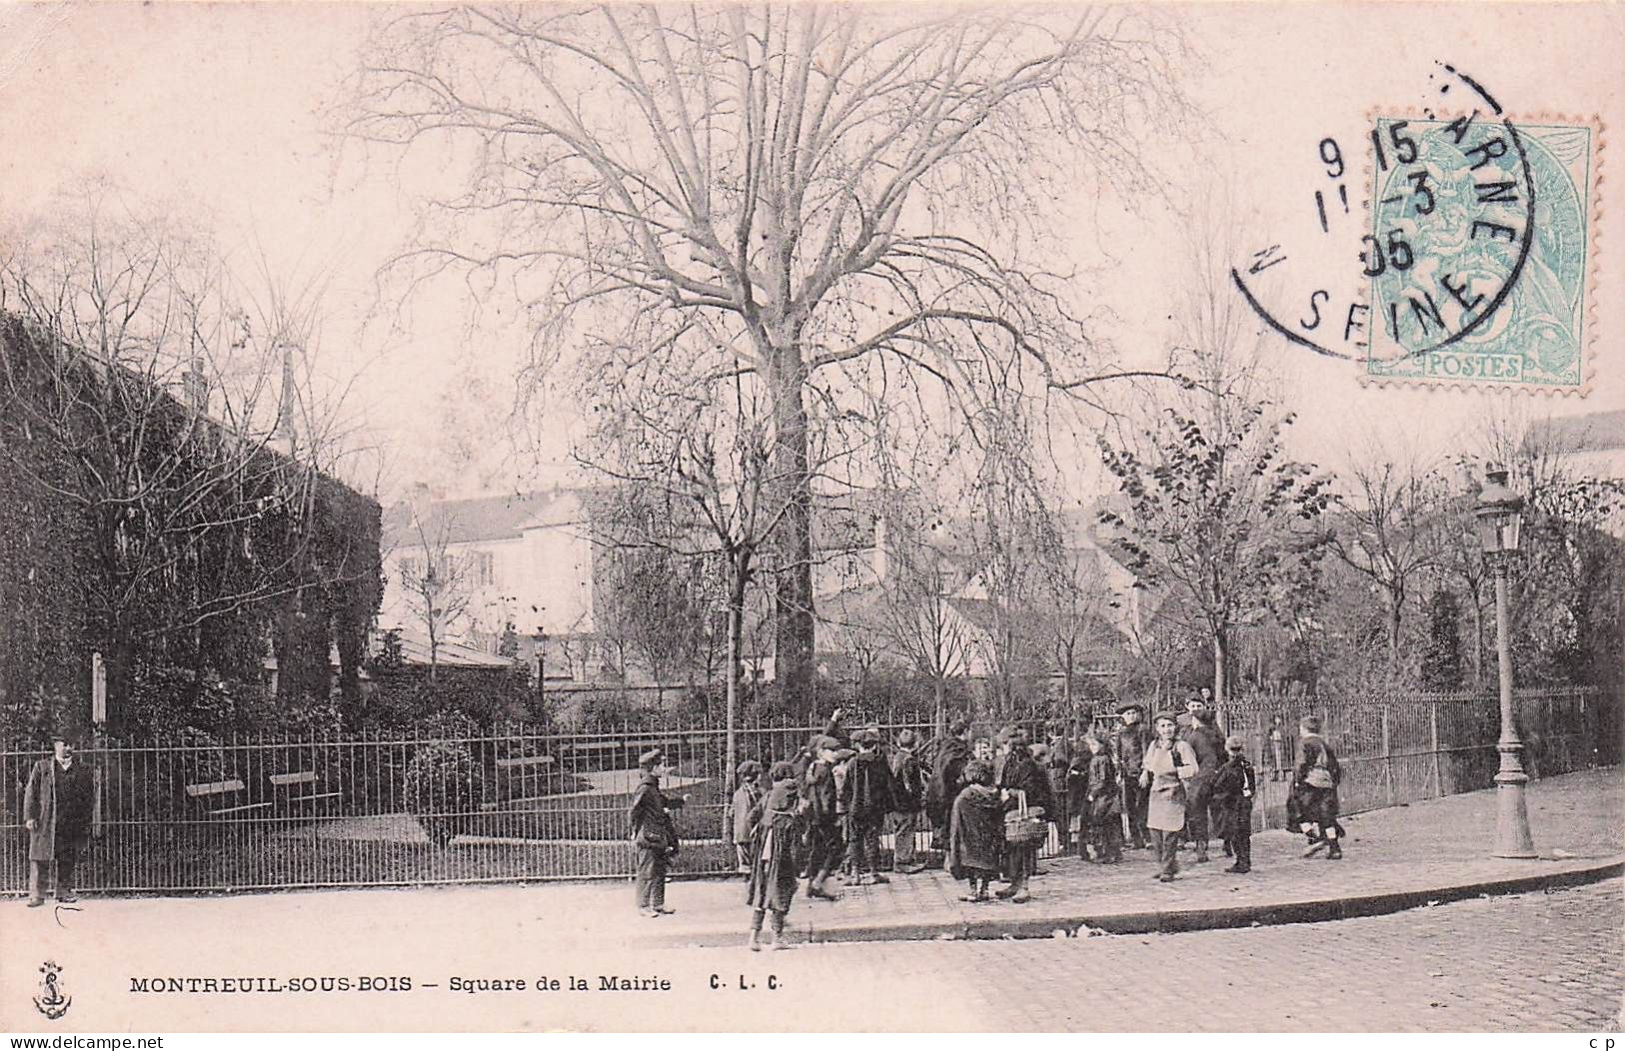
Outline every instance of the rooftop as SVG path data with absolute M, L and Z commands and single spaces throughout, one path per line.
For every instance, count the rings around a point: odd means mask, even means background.
M 1529 427 L 1524 440 L 1524 448 L 1545 448 L 1558 454 L 1625 449 L 1625 410 L 1609 410 L 1534 421 Z

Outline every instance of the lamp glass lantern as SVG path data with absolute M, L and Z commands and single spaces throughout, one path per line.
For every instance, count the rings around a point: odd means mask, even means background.
M 1508 471 L 1501 468 L 1493 468 L 1486 472 L 1486 483 L 1478 498 L 1476 509 L 1479 542 L 1484 553 L 1488 556 L 1516 553 L 1519 548 L 1524 499 L 1507 486 Z

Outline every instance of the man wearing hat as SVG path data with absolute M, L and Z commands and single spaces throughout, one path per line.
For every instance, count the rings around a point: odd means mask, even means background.
M 639 756 L 640 781 L 628 809 L 632 838 L 637 853 L 636 892 L 639 910 L 646 917 L 656 917 L 674 912 L 664 904 L 665 882 L 670 862 L 678 853 L 678 834 L 669 811 L 682 807 L 685 799 L 665 797 L 659 790 L 660 779 L 669 771 L 662 749 L 654 748 Z
M 1227 759 L 1214 775 L 1211 787 L 1212 808 L 1216 819 L 1215 830 L 1224 841 L 1227 852 L 1234 855 L 1234 863 L 1224 871 L 1240 874 L 1249 873 L 1251 865 L 1250 840 L 1253 804 L 1257 788 L 1256 770 L 1244 755 L 1245 743 L 1241 736 L 1232 734 L 1225 741 Z
M 895 808 L 893 821 L 894 835 L 894 869 L 900 873 L 913 874 L 924 870 L 925 865 L 916 852 L 916 840 L 926 789 L 926 778 L 923 765 L 915 754 L 919 736 L 912 729 L 904 729 L 897 736 L 897 750 L 892 759 L 892 767 Z
M 835 901 L 838 897 L 826 889 L 825 884 L 842 857 L 843 849 L 840 827 L 839 800 L 833 767 L 853 754 L 848 750 L 842 749 L 838 740 L 831 736 L 822 736 L 812 743 L 812 760 L 805 770 L 802 795 L 807 805 L 809 851 L 807 865 L 808 880 L 806 889 L 807 897 Z
M 732 798 L 732 833 L 739 871 L 749 873 L 751 866 L 749 852 L 751 837 L 751 811 L 764 795 L 758 781 L 763 768 L 754 760 L 746 760 L 739 764 L 736 773 L 736 788 Z
M 94 774 L 87 764 L 74 757 L 75 738 L 65 731 L 53 737 L 53 755 L 35 762 L 26 785 L 23 812 L 29 839 L 30 881 L 29 907 L 42 906 L 46 868 L 55 869 L 54 891 L 57 902 L 70 903 L 78 900 L 73 889 L 75 868 L 90 836 L 95 802 Z
M 891 770 L 879 746 L 878 730 L 865 728 L 852 736 L 859 751 L 851 760 L 842 788 L 842 798 L 848 818 L 848 866 L 855 884 L 890 882 L 878 872 L 879 838 L 886 816 L 896 809 Z
M 1133 849 L 1144 849 L 1148 846 L 1147 810 L 1150 790 L 1139 783 L 1145 752 L 1152 739 L 1151 733 L 1144 722 L 1144 707 L 1136 702 L 1119 706 L 1117 713 L 1123 725 L 1113 734 L 1113 745 L 1123 791 L 1123 810 L 1130 844 Z

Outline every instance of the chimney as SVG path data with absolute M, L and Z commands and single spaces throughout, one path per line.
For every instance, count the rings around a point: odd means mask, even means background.
M 426 522 L 436 495 L 428 484 L 422 481 L 414 483 L 410 500 L 412 509 L 414 514 L 420 522 Z
M 284 451 L 291 459 L 295 456 L 297 439 L 296 416 L 296 401 L 297 391 L 293 364 L 295 347 L 289 344 L 282 344 L 283 351 L 281 395 L 276 425 L 272 435 L 273 440 L 285 442 Z
M 204 373 L 201 358 L 193 357 L 190 369 L 182 376 L 182 385 L 184 401 L 189 410 L 200 416 L 207 416 L 209 409 L 209 387 L 207 378 Z

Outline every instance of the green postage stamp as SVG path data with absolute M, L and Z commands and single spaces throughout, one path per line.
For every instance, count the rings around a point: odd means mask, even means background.
M 1595 125 L 1586 121 L 1486 119 L 1477 115 L 1452 120 L 1377 118 L 1372 137 L 1371 228 L 1363 240 L 1361 257 L 1370 298 L 1370 346 L 1365 369 L 1367 379 L 1582 392 L 1586 384 L 1595 290 L 1591 285 L 1599 133 Z

